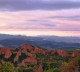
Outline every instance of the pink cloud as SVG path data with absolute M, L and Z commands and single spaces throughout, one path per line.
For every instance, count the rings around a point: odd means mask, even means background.
M 53 35 L 64 36 L 80 36 L 80 21 L 78 20 L 79 21 L 65 19 L 63 18 L 57 18 L 51 19 L 53 18 L 48 18 L 46 17 L 53 16 L 78 16 L 79 14 L 79 12 L 78 11 L 80 11 L 80 10 L 75 10 L 75 11 L 74 10 L 70 10 L 70 12 L 65 10 L 66 11 L 25 11 L 9 12 L 0 12 L 0 33 L 7 33 L 18 34 L 16 33 L 21 34 L 25 34 L 26 36 L 28 32 L 28 35 L 38 35 L 42 34 L 47 35 L 45 34 L 49 35 Z M 34 20 L 35 21 L 30 21 L 30 20 Z M 76 13 L 75 13 L 76 11 L 78 12 Z M 72 11 L 73 11 L 74 11 L 73 13 Z

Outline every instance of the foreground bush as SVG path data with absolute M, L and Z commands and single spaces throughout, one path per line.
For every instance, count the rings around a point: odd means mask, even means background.
M 0 60 L 0 72 L 15 72 L 14 69 L 13 63 L 12 65 L 11 63 Z

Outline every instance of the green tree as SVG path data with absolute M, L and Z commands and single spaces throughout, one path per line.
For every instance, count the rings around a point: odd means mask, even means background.
M 0 60 L 0 66 L 1 64 L 0 71 L 1 72 L 15 72 L 14 69 L 13 63 L 12 65 L 11 63 Z
M 58 68 L 50 68 L 52 69 L 49 69 L 46 71 L 43 72 L 60 72 Z

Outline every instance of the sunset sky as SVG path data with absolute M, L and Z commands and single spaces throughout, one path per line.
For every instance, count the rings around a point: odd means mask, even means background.
M 15 34 L 20 35 L 18 34 L 31 36 L 40 35 L 49 35 L 66 36 L 80 36 L 80 0 L 0 0 L 0 33 L 3 34 L 10 34 L 17 35 Z

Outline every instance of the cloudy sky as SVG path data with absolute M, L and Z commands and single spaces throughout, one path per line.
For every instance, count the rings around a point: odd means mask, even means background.
M 49 35 L 66 36 L 80 36 L 80 0 L 0 0 L 0 33 L 9 34 L 15 34 L 28 35 L 32 36 L 39 35 Z

